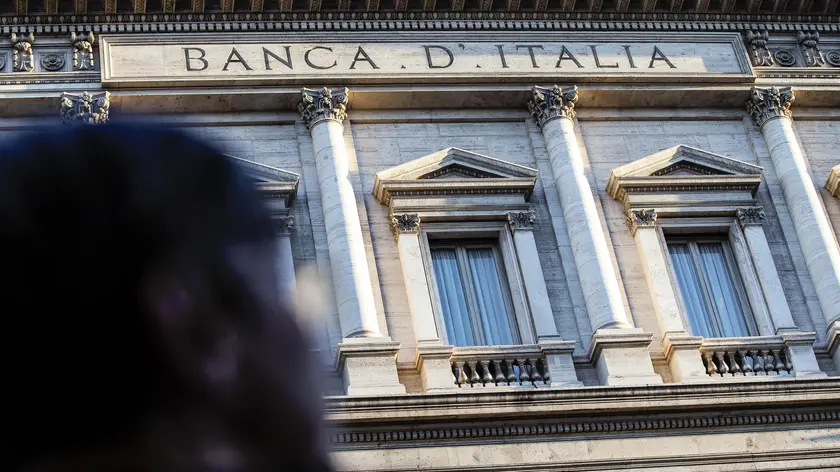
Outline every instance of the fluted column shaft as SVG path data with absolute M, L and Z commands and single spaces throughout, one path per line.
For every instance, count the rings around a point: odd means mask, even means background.
M 343 338 L 381 336 L 379 328 L 369 270 L 354 191 L 350 182 L 348 157 L 343 136 L 343 121 L 346 117 L 347 89 L 333 90 L 324 88 L 320 90 L 303 89 L 303 102 L 298 106 L 311 134 L 321 195 L 334 288 Z
M 793 91 L 789 87 L 780 89 L 774 88 L 767 89 L 753 88 L 747 106 L 748 111 L 761 129 L 791 217 L 824 316 L 828 325 L 840 318 L 840 249 L 833 234 L 832 229 L 806 165 L 792 126 L 790 106 L 794 99 Z
M 594 332 L 602 328 L 632 327 L 621 296 L 620 290 L 603 229 L 598 214 L 593 194 L 584 170 L 584 163 L 574 134 L 574 104 L 577 98 L 576 87 L 561 89 L 556 86 L 552 88 L 534 87 L 534 99 L 528 103 L 529 109 L 541 127 L 548 151 L 556 186 L 558 192 L 589 317 Z

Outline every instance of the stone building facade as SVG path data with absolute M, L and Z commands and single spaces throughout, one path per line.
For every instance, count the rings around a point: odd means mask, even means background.
M 689 1 L 475 0 L 15 0 L 0 6 L 0 140 L 48 124 L 90 125 L 139 117 L 182 128 L 221 147 L 263 188 L 276 219 L 281 289 L 300 302 L 324 362 L 331 441 L 338 470 L 661 471 L 751 471 L 840 470 L 840 12 L 837 0 L 707 0 Z M 328 288 L 319 296 L 301 283 L 303 272 L 319 274 Z M 278 359 L 294 382 L 294 359 Z

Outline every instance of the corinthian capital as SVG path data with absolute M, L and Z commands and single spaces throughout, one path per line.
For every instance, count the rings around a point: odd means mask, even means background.
M 736 208 L 736 216 L 742 228 L 749 225 L 762 225 L 765 218 L 765 214 L 762 207 L 745 207 L 745 208 Z
M 390 227 L 396 238 L 402 233 L 418 233 L 420 226 L 420 218 L 418 213 L 405 213 L 403 214 L 392 214 L 390 218 Z
M 512 230 L 519 230 L 523 229 L 528 230 L 532 230 L 536 220 L 536 213 L 532 210 L 521 212 L 511 212 L 507 213 L 508 222 Z
M 794 95 L 791 87 L 775 88 L 777 87 L 765 88 L 752 87 L 750 99 L 746 103 L 747 110 L 755 122 L 760 127 L 772 118 L 783 117 L 791 118 L 790 106 L 794 100 Z
M 87 92 L 80 94 L 63 93 L 61 99 L 61 119 L 63 124 L 102 124 L 107 123 L 109 116 L 109 105 L 110 93 L 106 92 L 91 94 Z
M 302 88 L 302 102 L 298 105 L 298 109 L 307 127 L 310 128 L 319 122 L 325 120 L 333 120 L 342 121 L 347 118 L 346 107 L 348 103 L 348 97 L 349 89 L 345 88 L 337 89 L 333 90 L 325 87 L 319 90 Z
M 634 236 L 639 227 L 654 227 L 657 219 L 657 215 L 654 209 L 643 209 L 639 210 L 629 210 L 626 217 L 626 222 L 632 233 Z
M 549 88 L 537 86 L 533 86 L 533 98 L 527 103 L 529 111 L 540 127 L 550 120 L 561 117 L 566 118 L 573 119 L 575 116 L 574 106 L 578 96 L 576 86 L 564 88 L 555 85 Z
M 276 233 L 281 234 L 288 234 L 293 228 L 295 224 L 294 216 L 289 215 L 287 216 L 280 216 L 272 218 L 274 225 Z

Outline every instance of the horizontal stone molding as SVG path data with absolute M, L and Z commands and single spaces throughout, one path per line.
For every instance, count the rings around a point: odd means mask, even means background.
M 673 418 L 630 420 L 614 420 L 567 422 L 547 422 L 534 424 L 487 426 L 443 427 L 431 428 L 409 428 L 390 431 L 375 430 L 334 433 L 329 436 L 330 442 L 339 450 L 342 445 L 363 444 L 371 444 L 375 447 L 381 447 L 381 443 L 429 442 L 454 439 L 487 441 L 495 439 L 551 437 L 568 435 L 653 432 L 658 433 L 669 430 L 706 428 L 745 427 L 763 428 L 774 425 L 787 425 L 801 423 L 840 422 L 840 411 L 822 411 L 820 412 L 741 414 L 734 414 L 730 416 L 704 416 Z

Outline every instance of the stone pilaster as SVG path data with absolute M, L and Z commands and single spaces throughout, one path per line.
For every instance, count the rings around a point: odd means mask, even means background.
M 678 382 L 687 382 L 708 381 L 699 352 L 703 337 L 690 336 L 688 327 L 684 323 L 674 288 L 671 282 L 667 259 L 668 255 L 663 249 L 656 226 L 657 214 L 654 209 L 632 209 L 627 211 L 626 222 L 635 242 L 639 254 L 654 312 L 657 317 L 665 349 L 665 355 L 670 367 L 674 380 Z
M 790 106 L 795 98 L 791 88 L 760 88 L 754 87 L 746 104 L 747 109 L 762 132 L 799 240 L 800 246 L 824 316 L 829 327 L 840 319 L 840 251 L 821 201 L 807 167 L 792 126 Z M 840 363 L 835 354 L 835 362 Z
M 343 339 L 337 346 L 337 367 L 342 374 L 346 393 L 350 395 L 404 393 L 405 389 L 399 382 L 396 370 L 396 356 L 399 346 L 380 332 L 373 291 L 355 195 L 349 179 L 349 162 L 343 134 L 343 121 L 347 116 L 348 88 L 331 90 L 327 88 L 316 90 L 304 88 L 298 109 L 311 135 L 322 203 L 334 289 Z
M 574 132 L 574 108 L 577 97 L 577 87 L 562 88 L 556 85 L 549 88 L 533 87 L 533 99 L 528 102 L 528 109 L 542 130 L 551 163 L 552 170 L 571 244 L 574 249 L 574 260 L 583 291 L 588 315 L 594 332 L 592 355 L 602 381 L 607 384 L 661 383 L 661 379 L 654 374 L 647 349 L 650 337 L 633 328 L 622 299 L 618 281 L 590 185 L 586 176 L 584 163 Z M 627 342 L 628 336 L 618 332 L 625 328 L 634 331 L 626 334 L 635 340 L 631 343 Z M 643 368 L 637 372 L 631 372 L 640 362 Z M 626 362 L 631 357 L 633 362 Z
M 61 108 L 60 110 L 62 123 L 71 125 L 80 124 L 103 124 L 107 123 L 109 119 L 110 93 L 106 92 L 91 94 L 86 91 L 81 94 L 63 93 L 61 99 Z
M 273 220 L 277 236 L 278 252 L 278 260 L 277 264 L 278 274 L 278 284 L 284 295 L 294 296 L 296 289 L 296 277 L 291 242 L 290 233 L 294 227 L 295 221 L 292 215 L 274 217 Z
M 538 342 L 560 340 L 549 299 L 536 243 L 533 232 L 533 228 L 536 221 L 536 215 L 534 211 L 507 213 L 508 222 L 513 234 L 513 238 L 527 298 Z

